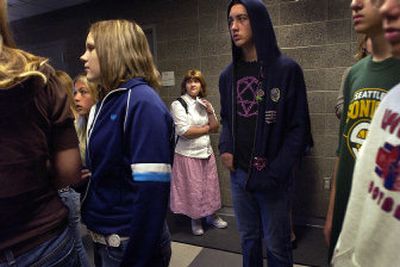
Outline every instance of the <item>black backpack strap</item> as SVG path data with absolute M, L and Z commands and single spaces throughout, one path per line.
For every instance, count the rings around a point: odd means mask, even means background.
M 187 103 L 182 97 L 178 97 L 177 100 L 178 101 L 179 101 L 184 108 L 186 112 L 187 115 L 188 113 L 188 107 Z M 179 140 L 180 136 L 178 135 L 175 142 L 175 146 L 176 146 Z
M 188 114 L 188 106 L 186 102 L 182 97 L 178 97 L 177 100 L 178 101 L 179 101 L 184 108 L 187 114 Z

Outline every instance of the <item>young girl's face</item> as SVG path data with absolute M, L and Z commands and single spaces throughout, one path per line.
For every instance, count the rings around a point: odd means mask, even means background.
M 202 89 L 200 81 L 196 79 L 191 79 L 186 81 L 186 90 L 187 94 L 193 98 L 197 97 L 201 90 Z
M 88 116 L 90 109 L 94 104 L 94 100 L 92 95 L 90 93 L 89 89 L 88 89 L 86 84 L 81 81 L 78 80 L 74 85 L 74 89 L 73 94 L 74 98 L 74 102 L 76 106 L 78 114 L 81 116 Z
M 99 82 L 101 76 L 100 65 L 99 59 L 97 53 L 93 37 L 91 33 L 89 33 L 87 37 L 86 44 L 86 48 L 85 53 L 79 58 L 83 61 L 84 65 L 84 69 L 86 73 L 87 79 L 91 82 Z

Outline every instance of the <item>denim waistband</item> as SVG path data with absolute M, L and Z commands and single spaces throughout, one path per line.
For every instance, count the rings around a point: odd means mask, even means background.
M 42 244 L 51 240 L 62 233 L 67 229 L 67 221 L 63 223 L 58 227 L 50 231 L 36 237 L 20 244 L 15 245 L 11 247 L 0 251 L 0 264 L 6 262 L 7 262 L 6 252 L 7 253 L 12 253 L 13 257 L 18 257 L 26 253 L 29 253 L 30 250 L 34 249 Z

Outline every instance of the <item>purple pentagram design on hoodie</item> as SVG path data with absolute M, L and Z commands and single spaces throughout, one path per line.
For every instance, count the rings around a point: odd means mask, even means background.
M 257 94 L 257 86 L 259 82 L 258 79 L 253 76 L 244 77 L 237 81 L 237 114 L 242 117 L 247 118 L 254 117 L 252 116 L 257 116 L 258 112 L 258 103 L 256 98 Z

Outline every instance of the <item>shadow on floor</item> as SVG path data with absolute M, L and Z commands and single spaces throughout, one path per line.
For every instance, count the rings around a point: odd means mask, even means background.
M 216 229 L 208 227 L 204 223 L 205 234 L 202 236 L 196 236 L 192 235 L 190 227 L 190 219 L 185 216 L 180 215 L 168 214 L 167 219 L 173 241 L 209 248 L 236 253 L 241 253 L 239 236 L 236 227 L 236 223 L 233 216 L 221 216 L 227 221 L 229 225 L 227 229 Z M 296 226 L 295 231 L 297 238 L 297 249 L 293 250 L 294 263 L 310 266 L 327 266 L 327 248 L 324 242 L 323 237 L 322 229 L 313 227 L 301 226 Z

